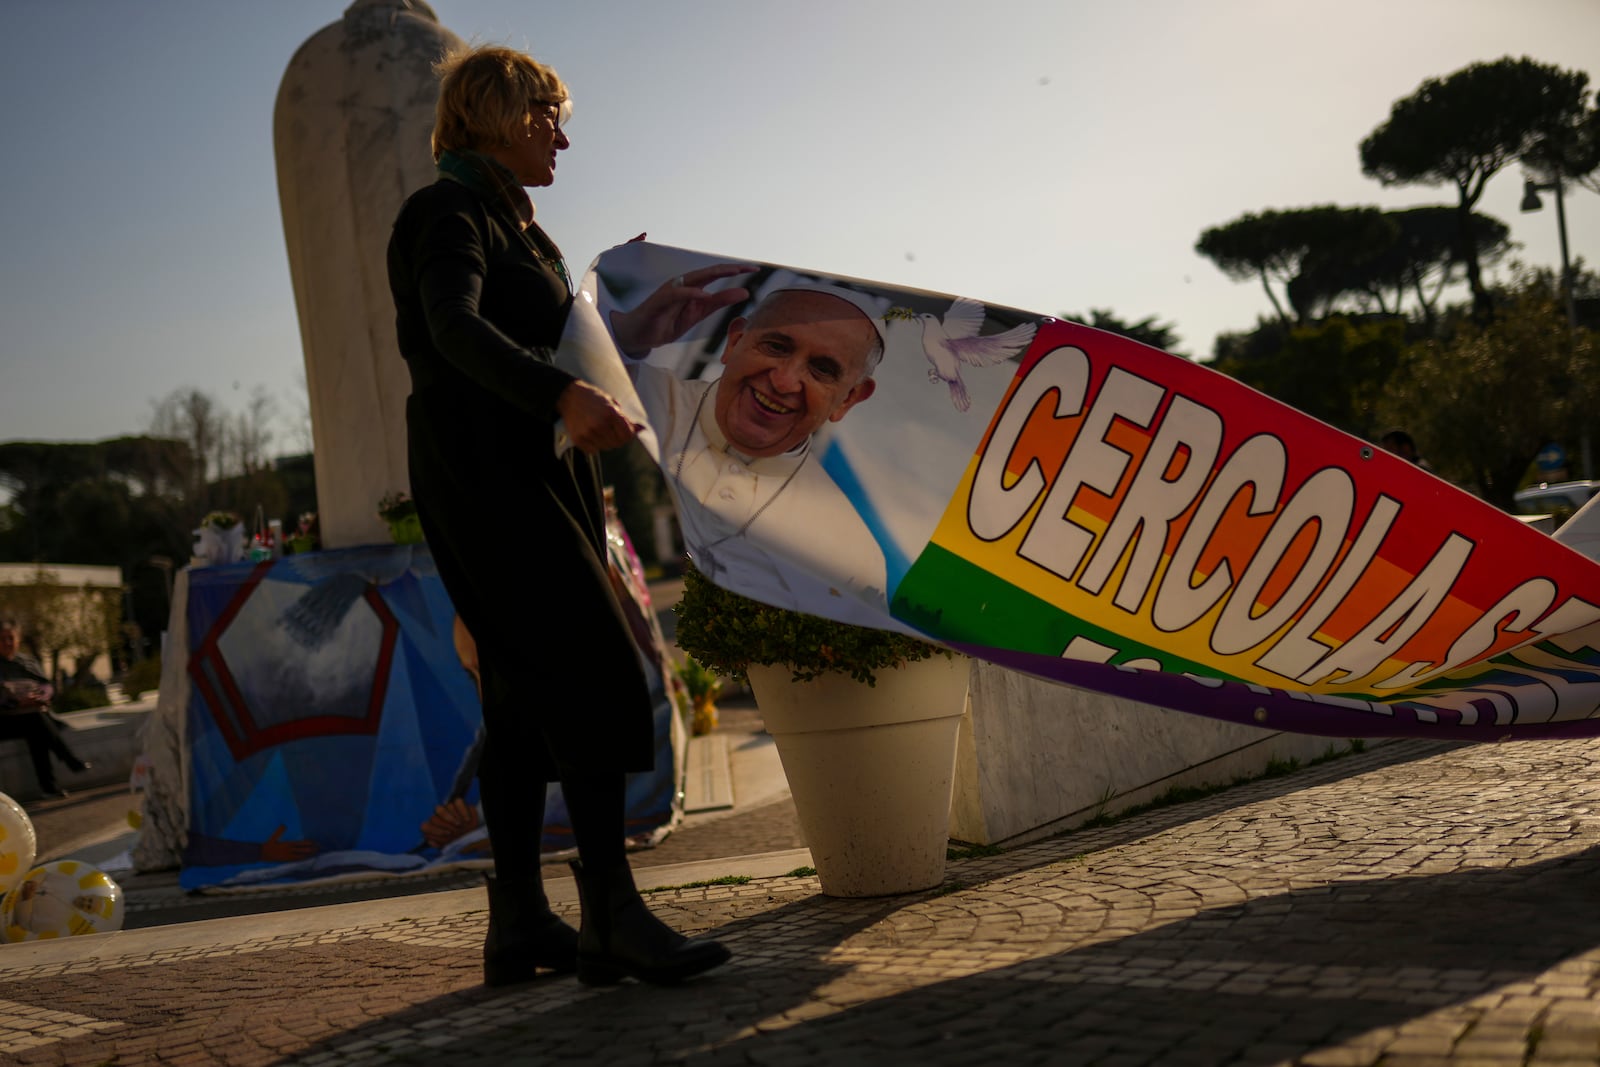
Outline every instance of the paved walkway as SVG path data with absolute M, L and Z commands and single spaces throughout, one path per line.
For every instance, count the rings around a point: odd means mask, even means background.
M 490 992 L 479 985 L 479 948 L 486 918 L 479 888 L 203 922 L 0 949 L 0 1061 L 27 1064 L 501 1064 L 506 1063 L 921 1064 L 1387 1065 L 1600 1063 L 1600 742 L 1531 742 L 1493 747 L 1404 742 L 994 856 L 952 861 L 944 889 L 897 898 L 840 901 L 820 895 L 815 878 L 786 873 L 796 854 L 729 856 L 696 866 L 653 868 L 655 876 L 753 875 L 749 882 L 656 891 L 651 904 L 674 925 L 722 937 L 737 953 L 729 966 L 674 990 L 623 985 L 592 991 L 565 977 Z M 559 909 L 576 916 L 570 881 L 552 886 Z

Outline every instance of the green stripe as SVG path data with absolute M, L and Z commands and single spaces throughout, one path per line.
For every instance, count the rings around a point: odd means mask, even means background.
M 942 640 L 962 642 L 1057 657 L 1076 636 L 1119 650 L 1108 662 L 1118 664 L 1137 659 L 1153 659 L 1162 665 L 1163 671 L 1217 676 L 1218 671 L 1143 644 L 1069 614 L 934 543 L 929 545 L 919 556 L 897 588 L 890 610 L 896 617 Z

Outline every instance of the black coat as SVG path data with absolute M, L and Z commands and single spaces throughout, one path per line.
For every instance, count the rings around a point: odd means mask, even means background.
M 528 768 L 550 778 L 557 769 L 637 771 L 650 769 L 653 759 L 651 701 L 638 653 L 607 573 L 602 488 L 596 461 L 575 449 L 558 458 L 553 449 L 556 400 L 573 378 L 550 362 L 572 300 L 567 284 L 507 217 L 461 183 L 444 179 L 411 195 L 396 220 L 388 250 L 388 273 L 396 306 L 398 346 L 410 369 L 413 391 L 407 403 L 409 477 L 426 539 L 457 611 L 476 641 L 484 671 L 485 721 L 489 745 L 527 748 Z

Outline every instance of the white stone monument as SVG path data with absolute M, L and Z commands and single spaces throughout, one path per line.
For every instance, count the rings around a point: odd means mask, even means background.
M 404 405 L 410 390 L 409 375 L 396 346 L 393 308 L 386 277 L 385 252 L 393 220 L 406 196 L 434 179 L 429 143 L 438 86 L 431 67 L 449 50 L 462 44 L 421 0 L 354 0 L 339 20 L 311 36 L 292 57 L 279 89 L 274 112 L 274 145 L 287 251 L 300 324 L 311 409 L 320 524 L 324 548 L 389 541 L 388 529 L 376 514 L 379 498 L 394 490 L 408 490 Z

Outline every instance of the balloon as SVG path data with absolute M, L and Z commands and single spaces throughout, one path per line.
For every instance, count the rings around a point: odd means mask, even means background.
M 0 792 L 0 896 L 12 889 L 32 866 L 37 855 L 37 836 L 31 820 L 23 808 L 9 796 Z
M 115 931 L 121 928 L 124 918 L 124 898 L 121 888 L 106 874 L 90 864 L 74 860 L 59 860 L 36 866 L 0 900 L 0 929 L 8 943 Z

